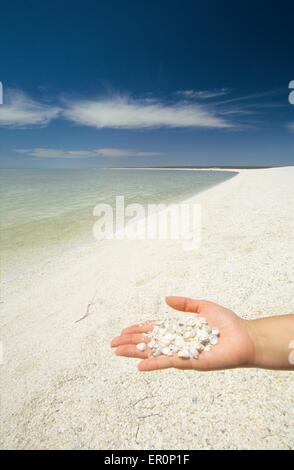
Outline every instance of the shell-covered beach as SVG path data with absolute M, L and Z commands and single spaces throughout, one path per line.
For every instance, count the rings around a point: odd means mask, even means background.
M 92 244 L 75 247 L 22 278 L 4 282 L 2 289 L 3 314 L 1 320 L 3 355 L 1 370 L 2 394 L 2 447 L 8 449 L 293 449 L 294 396 L 293 373 L 252 369 L 243 369 L 204 373 L 170 370 L 146 373 L 138 373 L 135 360 L 114 356 L 109 340 L 128 324 L 173 314 L 164 304 L 164 297 L 171 294 L 210 299 L 232 309 L 245 319 L 293 312 L 294 262 L 293 218 L 294 196 L 294 167 L 284 168 L 239 170 L 237 175 L 195 196 L 192 201 L 201 203 L 203 218 L 202 241 L 198 250 L 186 252 L 178 241 L 144 241 L 110 240 L 104 242 L 103 247 Z

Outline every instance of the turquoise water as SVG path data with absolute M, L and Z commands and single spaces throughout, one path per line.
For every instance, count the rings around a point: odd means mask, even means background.
M 68 244 L 76 244 L 94 241 L 92 230 L 95 219 L 93 215 L 93 207 L 100 202 L 115 205 L 115 196 L 124 195 L 126 204 L 137 202 L 143 204 L 179 201 L 232 177 L 236 172 L 208 171 L 156 170 L 126 170 L 104 169 L 70 170 L 11 170 L 1 170 L 0 180 L 1 188 L 1 258 L 3 271 L 9 271 L 31 263 L 37 254 L 41 260 L 47 258 L 49 253 L 56 254 Z

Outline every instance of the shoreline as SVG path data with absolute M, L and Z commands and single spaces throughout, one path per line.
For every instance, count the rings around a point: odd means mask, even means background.
M 2 282 L 10 282 L 20 277 L 24 277 L 40 270 L 41 264 L 54 262 L 54 259 L 58 258 L 63 251 L 70 252 L 75 252 L 75 250 L 91 248 L 95 243 L 98 250 L 97 243 L 101 244 L 105 240 L 96 240 L 93 238 L 92 231 L 89 235 L 89 231 L 79 233 L 79 236 L 70 237 L 66 239 L 60 238 L 60 242 L 47 245 L 42 247 L 38 246 L 38 253 L 34 247 L 31 254 L 30 252 L 30 257 L 34 258 L 34 262 L 28 265 L 28 269 L 24 269 L 25 262 L 18 266 L 16 264 L 13 269 L 5 269 L 4 274 L 2 272 Z M 226 182 L 235 177 L 239 173 L 235 172 L 230 179 L 218 182 L 207 188 L 201 189 L 195 193 L 187 197 L 182 195 L 171 201 L 161 201 L 157 203 L 158 205 L 163 204 L 169 205 L 174 204 L 188 204 L 193 203 L 193 199 L 199 195 L 214 189 L 217 186 Z M 23 257 L 27 260 L 28 256 L 27 252 L 23 253 Z M 148 221 L 148 214 L 146 214 L 143 220 Z M 45 257 L 40 256 L 40 252 L 46 253 Z M 145 202 L 141 205 L 146 206 Z
M 241 172 L 251 170 L 255 171 L 255 170 L 278 169 L 293 168 L 293 166 L 286 165 L 284 166 L 259 166 L 261 167 L 244 166 L 240 167 L 236 166 L 226 166 L 222 167 L 220 166 L 196 167 L 192 167 L 186 166 L 180 167 L 170 167 L 172 166 L 166 167 L 106 167 L 102 169 L 109 170 L 150 170 L 183 171 L 234 171 Z
M 5 314 L 1 318 L 4 361 L 2 368 L 2 411 L 3 423 L 2 448 L 29 449 L 145 449 L 270 448 L 287 449 L 293 447 L 290 430 L 293 419 L 293 373 L 249 369 L 205 373 L 168 371 L 140 374 L 136 369 L 136 360 L 115 357 L 109 347 L 109 340 L 128 324 L 167 315 L 163 299 L 165 295 L 177 294 L 210 299 L 230 307 L 246 319 L 289 312 L 293 305 L 293 249 L 291 212 L 294 201 L 293 179 L 294 167 L 282 168 L 239 172 L 233 177 L 189 198 L 189 202 L 201 202 L 203 209 L 202 243 L 198 251 L 184 252 L 176 241 L 105 241 L 100 249 L 87 246 L 62 255 L 52 264 L 24 279 L 3 287 Z

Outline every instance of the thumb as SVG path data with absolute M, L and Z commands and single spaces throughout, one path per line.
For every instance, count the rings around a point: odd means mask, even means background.
M 184 297 L 174 296 L 167 296 L 165 299 L 166 303 L 171 307 L 177 310 L 185 312 L 200 313 L 203 304 L 202 300 L 193 299 Z

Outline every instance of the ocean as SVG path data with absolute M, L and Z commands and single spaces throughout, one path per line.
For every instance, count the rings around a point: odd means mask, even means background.
M 19 272 L 30 268 L 37 263 L 44 262 L 67 248 L 95 242 L 92 230 L 96 219 L 93 214 L 93 208 L 99 203 L 105 203 L 115 206 L 115 196 L 125 196 L 125 204 L 136 203 L 144 204 L 178 202 L 207 189 L 234 176 L 237 172 L 221 171 L 155 170 L 123 169 L 39 170 L 7 169 L 1 171 L 0 180 L 1 190 L 1 267 L 2 275 Z

